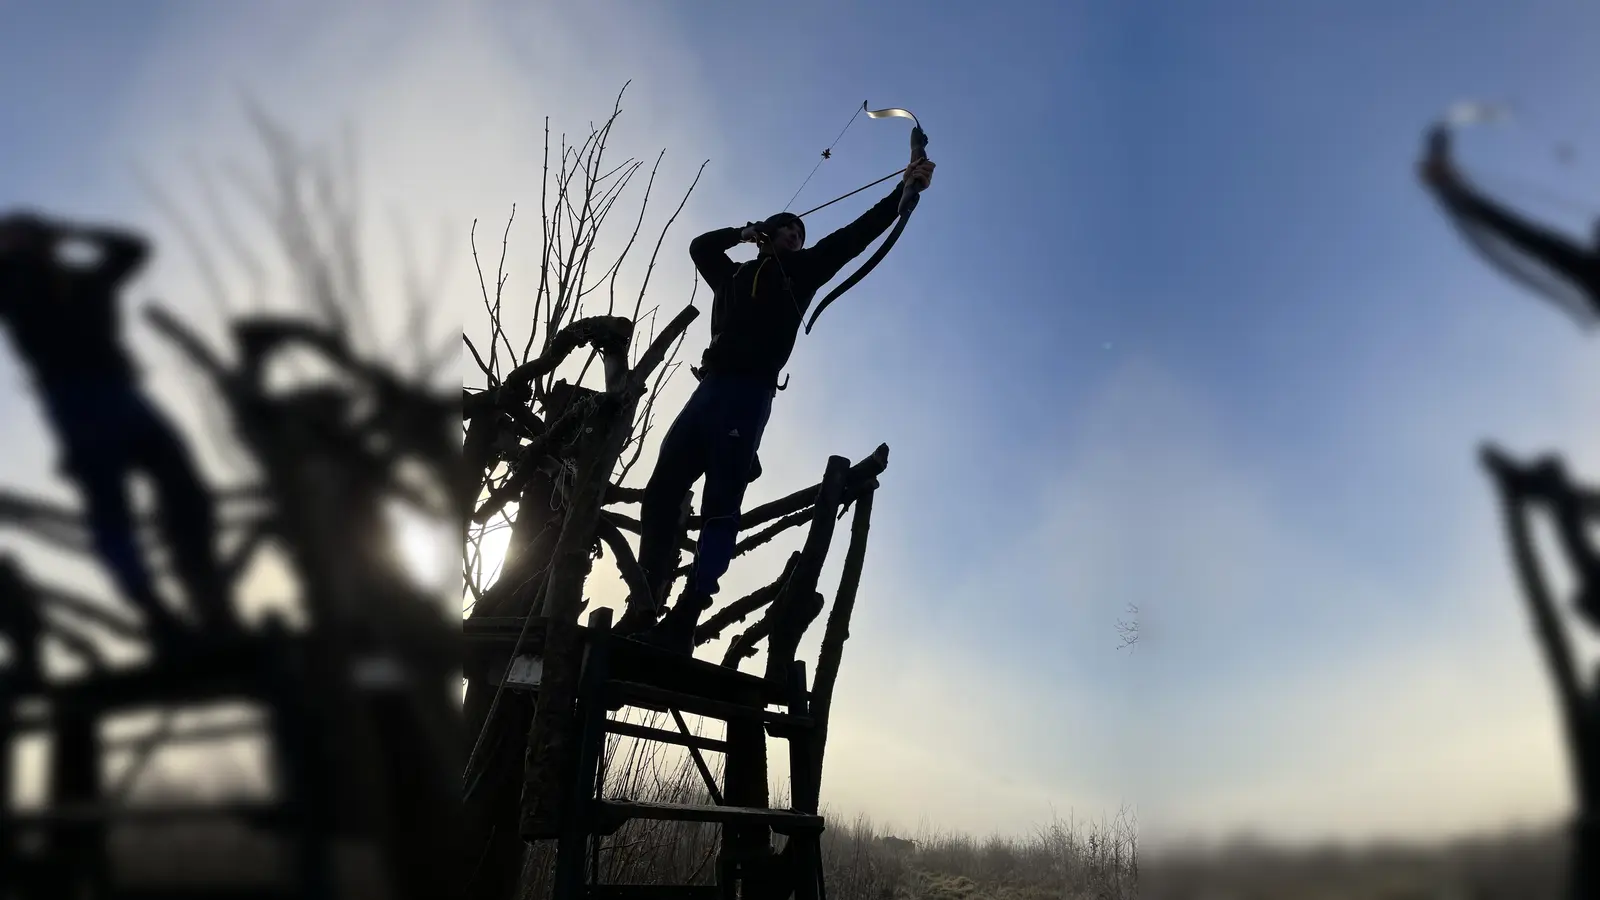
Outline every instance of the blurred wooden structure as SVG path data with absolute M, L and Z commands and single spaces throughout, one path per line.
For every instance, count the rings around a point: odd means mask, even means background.
M 279 628 L 235 642 L 212 642 L 189 657 L 113 672 L 101 671 L 73 681 L 14 685 L 5 693 L 0 743 L 9 752 L 31 737 L 46 737 L 49 750 L 47 783 L 43 806 L 35 809 L 7 809 L 0 826 L 0 896 L 25 900 L 65 897 L 107 898 L 200 897 L 232 898 L 281 897 L 333 897 L 329 810 L 319 807 L 320 790 L 313 762 L 317 757 L 305 691 L 306 642 Z M 136 758 L 153 748 L 142 737 L 112 745 L 103 734 L 106 719 L 123 712 L 191 706 L 242 700 L 267 711 L 263 719 L 217 728 L 187 730 L 158 735 L 161 745 L 214 741 L 260 733 L 270 741 L 277 790 L 272 798 L 250 801 L 123 804 L 105 777 L 105 757 L 118 749 L 130 749 Z M 111 863 L 112 832 L 186 822 L 214 822 L 224 820 L 240 822 L 284 837 L 290 863 L 279 882 L 245 887 L 205 886 L 167 889 L 119 885 Z
M 1556 537 L 1574 577 L 1574 605 L 1590 629 L 1600 632 L 1600 554 L 1591 528 L 1600 517 L 1600 490 L 1580 486 L 1569 477 L 1561 460 L 1551 455 L 1529 464 L 1518 463 L 1497 448 L 1485 446 L 1481 456 L 1500 494 L 1514 566 L 1534 625 L 1534 631 L 1554 685 L 1559 713 L 1566 735 L 1575 790 L 1575 810 L 1570 833 L 1568 897 L 1579 900 L 1600 896 L 1600 669 L 1593 678 L 1584 678 L 1579 670 L 1570 629 L 1559 612 L 1533 539 L 1531 515 L 1541 507 L 1554 521 Z
M 237 363 L 225 364 L 179 321 L 157 309 L 153 322 L 212 381 L 262 476 L 263 510 L 235 529 L 225 569 L 236 578 L 257 548 L 272 539 L 286 552 L 308 625 L 296 631 L 277 624 L 238 638 L 208 638 L 176 656 L 156 654 L 146 666 L 110 671 L 96 659 L 94 641 L 68 641 L 91 664 L 88 676 L 66 684 L 43 677 L 31 660 L 7 670 L 0 747 L 8 752 L 30 732 L 49 735 L 52 759 L 45 807 L 25 812 L 0 803 L 0 898 L 265 897 L 333 898 L 352 895 L 339 861 L 351 847 L 376 859 L 359 895 L 409 900 L 448 896 L 451 884 L 449 838 L 459 804 L 455 783 L 461 739 L 457 681 L 461 642 L 438 600 L 412 584 L 394 551 L 385 505 L 400 496 L 432 514 L 453 517 L 461 445 L 451 432 L 460 406 L 453 391 L 438 396 L 354 357 L 338 333 L 298 319 L 262 317 L 234 323 Z M 236 699 L 257 705 L 277 766 L 273 802 L 156 809 L 122 803 L 103 783 L 102 719 L 125 710 L 170 707 Z M 108 864 L 108 838 L 114 829 L 160 820 L 240 818 L 276 831 L 290 860 L 280 884 L 241 892 L 214 886 L 133 887 L 119 884 Z M 34 647 L 46 633 L 67 641 L 72 631 L 49 631 L 43 611 L 62 604 L 63 596 L 13 578 L 9 607 L 35 612 L 7 619 L 12 644 Z M 338 366 L 342 381 L 271 390 L 267 373 L 273 354 L 298 343 Z M 85 547 L 72 515 L 17 501 L 0 504 L 0 510 L 56 544 Z M 138 637 L 138 627 L 123 622 L 121 635 Z

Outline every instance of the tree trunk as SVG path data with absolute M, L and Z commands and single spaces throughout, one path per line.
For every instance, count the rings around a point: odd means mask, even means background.
M 524 742 L 533 720 L 533 703 L 526 694 L 509 690 L 502 693 L 475 770 L 483 773 L 480 782 L 470 786 L 464 804 L 459 841 L 468 878 L 463 900 L 506 900 L 516 896 L 527 846 L 518 834 Z M 555 549 L 561 514 L 557 507 L 555 481 L 542 471 L 530 481 L 521 496 L 501 574 L 468 617 L 523 617 L 530 612 L 542 578 L 532 576 L 547 571 Z M 498 686 L 468 672 L 464 706 L 466 749 L 468 755 L 485 727 Z

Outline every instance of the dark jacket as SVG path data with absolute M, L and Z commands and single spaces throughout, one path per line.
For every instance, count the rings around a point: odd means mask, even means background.
M 91 239 L 100 246 L 101 258 L 88 267 L 65 266 L 46 258 L 21 258 L 0 256 L 0 320 L 7 325 L 14 346 L 43 387 L 68 381 L 132 380 L 137 373 L 123 345 L 117 295 L 118 289 L 147 259 L 148 245 L 136 236 L 119 232 L 96 232 Z
M 739 243 L 741 228 L 727 228 L 706 233 L 691 241 L 690 256 L 714 294 L 710 324 L 712 340 L 702 357 L 702 368 L 708 373 L 754 376 L 770 379 L 774 385 L 791 354 L 805 314 L 818 291 L 895 223 L 901 190 L 899 186 L 854 221 L 801 250 L 765 255 L 744 263 L 735 263 L 725 252 Z

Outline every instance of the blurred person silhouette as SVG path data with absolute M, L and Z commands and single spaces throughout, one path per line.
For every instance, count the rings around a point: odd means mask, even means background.
M 61 450 L 61 469 L 81 490 L 94 548 L 122 593 L 141 610 L 158 651 L 182 650 L 198 635 L 164 605 L 140 546 L 128 489 L 129 476 L 142 472 L 152 481 L 160 508 L 158 524 L 191 610 L 203 631 L 215 635 L 230 633 L 237 627 L 213 544 L 215 525 L 213 500 L 179 434 L 144 395 L 137 370 L 123 344 L 117 298 L 122 285 L 144 265 L 150 248 L 142 237 L 120 229 L 66 224 L 23 210 L 0 219 L 0 314 L 16 350 L 30 371 Z M 91 262 L 75 265 L 60 253 L 68 241 L 90 244 L 97 253 Z

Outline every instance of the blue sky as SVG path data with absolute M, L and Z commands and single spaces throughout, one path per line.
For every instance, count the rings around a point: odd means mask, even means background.
M 1059 810 L 1094 815 L 1129 803 L 1152 838 L 1250 829 L 1284 837 L 1438 834 L 1545 817 L 1564 809 L 1565 774 L 1543 679 L 1507 572 L 1476 442 L 1493 436 L 1519 452 L 1565 449 L 1582 471 L 1600 445 L 1587 413 L 1596 373 L 1590 345 L 1561 315 L 1485 269 L 1443 222 L 1412 176 L 1423 127 L 1450 102 L 1484 96 L 1518 101 L 1526 121 L 1462 136 L 1467 164 L 1599 201 L 1591 56 L 1600 14 L 1579 4 L 1408 3 L 1204 3 L 989 4 L 935 15 L 922 5 L 601 3 L 582 5 L 278 4 L 269 9 L 170 3 L 90 21 L 83 8 L 0 6 L 1 198 L 162 226 L 127 169 L 134 160 L 181 184 L 189 158 L 251 157 L 233 90 L 247 86 L 308 138 L 330 138 L 346 116 L 359 125 L 372 204 L 401 211 L 460 248 L 449 296 L 473 315 L 466 224 L 536 205 L 542 121 L 578 133 L 631 78 L 618 152 L 669 156 L 662 178 L 674 198 L 703 158 L 713 162 L 669 240 L 652 288 L 667 309 L 686 300 L 692 272 L 681 249 L 696 232 L 766 216 L 786 201 L 859 102 L 910 107 L 927 127 L 937 180 L 891 256 L 801 339 L 769 432 L 753 503 L 813 480 L 830 452 L 859 458 L 882 440 L 893 448 L 839 700 L 825 791 L 831 804 L 904 825 L 1021 830 Z M 795 204 L 805 209 L 904 164 L 907 122 L 857 120 Z M 135 291 L 206 313 L 185 258 L 172 249 Z M 18 434 L 0 452 L 18 479 L 48 479 L 48 441 Z M 140 331 L 162 396 L 196 423 L 177 365 Z M 1118 652 L 1115 623 L 1131 602 L 1142 608 L 1147 637 L 1136 653 Z M 760 583 L 784 547 L 731 572 L 727 593 Z M 0 382 L 0 414 L 32 415 L 18 375 Z M 874 199 L 869 193 L 816 214 L 813 239 Z M 1551 161 L 1556 138 L 1579 148 L 1573 168 Z M 398 262 L 380 234 L 371 269 Z

